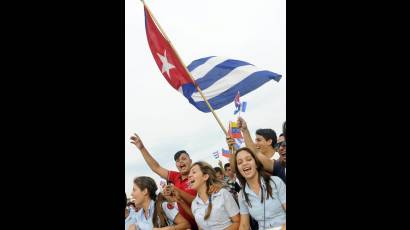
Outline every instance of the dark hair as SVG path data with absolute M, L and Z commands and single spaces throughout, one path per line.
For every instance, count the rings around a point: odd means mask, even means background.
M 277 137 L 276 132 L 272 129 L 258 129 L 256 132 L 257 135 L 263 136 L 263 137 L 266 141 L 271 140 L 273 140 L 272 141 L 271 145 L 274 149 L 277 142 Z
M 125 209 L 127 206 L 127 196 L 125 192 Z
M 285 120 L 282 126 L 282 130 L 285 138 L 286 140 L 286 122 Z
M 144 176 L 141 176 L 134 179 L 134 184 L 138 186 L 142 192 L 146 188 L 148 193 L 151 200 L 155 201 L 153 217 L 152 219 L 154 227 L 163 227 L 168 226 L 166 216 L 163 210 L 161 205 L 165 200 L 162 194 L 156 195 L 156 192 L 158 188 L 155 182 L 152 178 Z
M 270 181 L 274 182 L 270 177 L 265 171 L 262 164 L 252 151 L 252 150 L 246 147 L 244 147 L 237 150 L 236 150 L 235 154 L 233 158 L 233 162 L 236 172 L 237 172 L 238 172 L 237 161 L 236 159 L 239 152 L 244 151 L 248 152 L 252 157 L 255 161 L 256 165 L 256 170 L 258 174 L 258 182 L 262 191 L 263 191 L 263 188 L 261 182 L 260 184 L 261 177 L 265 183 L 267 195 L 268 200 L 270 196 L 273 200 L 272 189 L 272 188 L 270 184 Z M 246 182 L 246 180 L 242 175 L 240 171 L 237 175 L 237 177 L 240 182 L 242 188 L 245 188 Z M 242 189 L 243 193 L 245 197 L 245 199 L 249 206 L 252 207 L 252 206 L 248 197 L 248 195 L 245 191 L 245 189 Z M 264 196 L 261 196 L 261 203 L 263 203 L 263 200 Z
M 230 167 L 230 163 L 226 163 L 224 166 L 225 172 L 228 166 L 229 167 Z
M 135 209 L 136 207 L 134 203 L 130 201 L 130 202 L 127 203 L 127 206 L 133 206 Z
M 221 168 L 219 167 L 214 167 L 215 172 L 217 173 L 220 172 L 218 173 L 223 173 Z
M 174 160 L 177 161 L 177 160 L 182 154 L 186 154 L 189 158 L 189 154 L 184 150 L 179 150 L 181 151 L 176 152 L 174 156 Z
M 209 164 L 205 162 L 200 161 L 195 163 L 191 166 L 191 170 L 195 165 L 198 165 L 200 169 L 200 170 L 203 174 L 207 174 L 209 176 L 207 182 L 206 180 L 207 191 L 209 190 L 210 186 L 214 184 L 218 184 L 222 186 L 220 187 L 223 187 L 223 183 L 216 177 L 216 172 L 213 167 Z M 204 217 L 204 220 L 207 220 L 209 217 L 211 213 L 212 208 L 212 204 L 211 195 L 213 194 L 208 194 L 209 198 L 209 202 L 208 206 L 207 211 Z

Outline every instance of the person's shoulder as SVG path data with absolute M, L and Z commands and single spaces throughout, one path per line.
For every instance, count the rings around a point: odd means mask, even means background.
M 168 173 L 168 179 L 171 180 L 172 180 L 180 176 L 180 173 L 175 171 L 169 170 Z
M 197 196 L 196 195 L 191 204 L 191 210 L 193 211 L 197 208 L 200 203 L 200 198 Z
M 279 159 L 280 158 L 280 154 L 277 152 L 276 151 L 270 159 L 272 160 L 276 160 L 275 161 Z
M 135 215 L 137 213 L 135 209 L 131 208 L 129 211 L 130 215 L 132 214 Z
M 220 191 L 219 191 L 216 193 L 214 194 L 221 194 L 222 195 L 231 194 L 227 188 L 221 188 Z
M 134 210 L 133 212 L 130 212 L 130 215 L 134 218 L 136 218 L 138 212 Z
M 277 184 L 278 183 L 282 184 L 283 183 L 284 183 L 282 179 L 280 177 L 276 176 L 271 176 L 270 178 L 273 182 Z
M 282 166 L 280 162 L 280 160 L 273 160 L 274 162 L 274 166 L 276 167 L 279 166 L 277 167 L 282 167 Z
M 180 172 L 175 171 L 171 170 L 168 170 L 170 175 L 178 175 L 179 177 L 180 173 Z
M 277 173 L 276 174 L 284 168 L 280 161 L 281 160 L 274 160 L 273 174 Z
M 137 212 L 133 211 L 135 212 L 130 212 L 129 214 L 129 218 L 128 216 L 130 222 L 133 223 L 137 221 Z

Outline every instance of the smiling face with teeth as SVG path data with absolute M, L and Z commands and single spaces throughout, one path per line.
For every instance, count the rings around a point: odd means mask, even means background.
M 188 175 L 191 167 L 192 161 L 186 153 L 182 153 L 176 160 L 176 166 L 179 172 L 183 175 Z
M 201 186 L 206 186 L 206 183 L 209 177 L 209 175 L 202 172 L 200 167 L 198 164 L 194 164 L 190 170 L 189 174 L 188 179 L 189 180 L 191 189 L 197 190 L 198 191 Z
M 256 135 L 255 142 L 256 149 L 260 150 L 263 153 L 267 152 L 272 149 L 272 140 L 266 140 L 263 136 L 259 135 Z
M 262 163 L 258 159 L 251 149 L 246 147 L 242 147 L 235 152 L 233 159 L 233 167 L 237 173 L 236 174 L 237 178 L 242 186 L 243 187 L 250 181 L 255 180 L 259 181 L 261 177 L 269 179 L 270 177 L 264 170 Z
M 236 160 L 237 168 L 239 172 L 245 180 L 248 180 L 253 178 L 258 175 L 257 165 L 255 159 L 248 151 L 242 150 L 236 154 Z
M 277 142 L 277 138 L 276 133 L 274 130 L 270 129 L 259 129 L 257 130 L 256 131 L 256 135 L 255 142 L 256 148 L 260 151 L 265 155 L 269 153 L 274 153 L 274 148 Z

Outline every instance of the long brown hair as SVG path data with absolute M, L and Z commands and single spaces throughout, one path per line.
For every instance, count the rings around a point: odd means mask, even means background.
M 147 189 L 150 199 L 154 201 L 155 202 L 154 209 L 153 217 L 152 219 L 154 228 L 155 227 L 164 227 L 168 226 L 167 218 L 164 211 L 162 207 L 162 203 L 166 200 L 165 199 L 162 195 L 163 194 L 156 195 L 156 192 L 158 188 L 155 182 L 152 178 L 144 176 L 141 176 L 134 179 L 134 184 L 138 186 L 139 187 L 141 191 L 145 189 Z
M 209 191 L 210 186 L 214 184 L 217 184 L 223 187 L 223 182 L 218 179 L 216 175 L 216 171 L 214 169 L 211 165 L 205 162 L 200 161 L 195 163 L 191 166 L 191 168 L 198 164 L 199 167 L 201 172 L 205 175 L 205 174 L 209 176 L 206 182 L 207 192 L 208 190 Z M 208 192 L 209 202 L 208 206 L 207 211 L 204 217 L 204 220 L 207 220 L 210 216 L 212 209 L 212 203 L 211 194 Z
M 239 171 L 237 165 L 237 159 L 236 161 L 237 156 L 240 151 L 244 151 L 248 152 L 255 161 L 258 178 L 258 182 L 260 187 L 263 192 L 264 190 L 261 183 L 260 184 L 261 177 L 265 183 L 267 195 L 268 200 L 270 196 L 273 200 L 272 189 L 270 182 L 271 180 L 274 184 L 274 182 L 267 173 L 267 172 L 264 171 L 262 163 L 259 160 L 255 155 L 252 150 L 246 147 L 244 147 L 237 150 L 236 151 L 233 158 L 233 162 L 234 168 L 237 173 L 236 172 L 237 177 L 240 182 L 245 199 L 249 206 L 252 207 L 248 197 L 248 194 L 245 192 L 246 180 Z M 263 203 L 263 199 L 264 197 L 262 193 L 261 199 L 261 203 Z

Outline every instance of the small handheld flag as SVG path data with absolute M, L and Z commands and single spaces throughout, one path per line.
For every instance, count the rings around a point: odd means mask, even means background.
M 240 92 L 238 91 L 237 95 L 235 97 L 234 101 L 235 107 L 234 114 L 235 116 L 238 112 L 240 114 L 241 110 L 243 112 L 245 112 L 247 104 L 246 102 L 240 102 Z
M 160 182 L 160 186 L 163 187 L 166 185 L 166 182 L 162 180 Z
M 229 150 L 224 150 L 226 149 L 222 148 L 222 156 L 229 158 L 230 158 L 231 154 Z
M 218 159 L 219 158 L 219 154 L 218 151 L 214 151 L 216 152 L 212 153 L 215 159 Z
M 229 124 L 229 128 L 228 133 L 230 137 L 235 139 L 238 138 L 243 138 L 240 130 L 238 127 L 237 123 L 235 122 L 230 122 Z
M 243 112 L 247 111 L 246 110 L 247 104 L 248 103 L 244 101 L 243 103 L 242 101 L 241 110 Z
M 236 149 L 239 149 L 241 146 L 244 140 L 242 139 L 244 138 L 238 138 L 234 139 L 235 141 L 235 145 Z
M 240 97 L 240 93 L 238 90 L 236 97 L 235 95 L 234 102 L 235 108 L 234 112 L 235 116 L 239 111 L 240 113 L 241 106 Z

